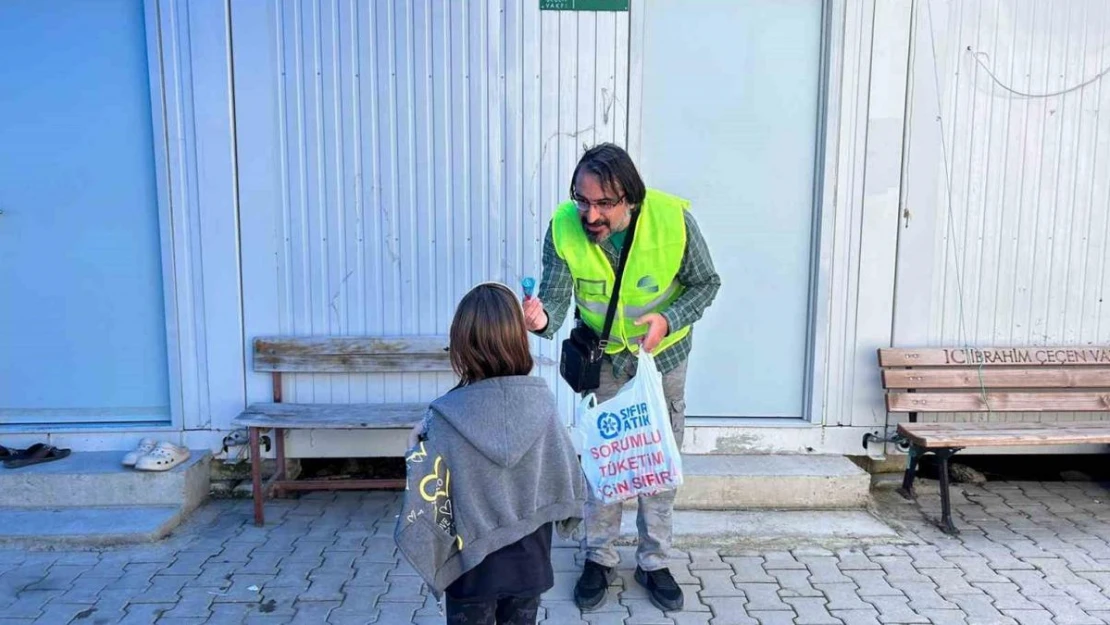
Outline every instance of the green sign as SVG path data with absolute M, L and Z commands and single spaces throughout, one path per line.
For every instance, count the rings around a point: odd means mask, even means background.
M 629 11 L 629 0 L 539 0 L 540 4 L 540 10 L 561 11 Z

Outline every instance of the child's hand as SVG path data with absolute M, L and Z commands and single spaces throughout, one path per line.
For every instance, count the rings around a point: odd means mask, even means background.
M 419 444 L 420 436 L 425 432 L 425 424 L 422 419 L 410 432 L 408 436 L 408 443 L 407 448 L 410 449 L 414 448 Z

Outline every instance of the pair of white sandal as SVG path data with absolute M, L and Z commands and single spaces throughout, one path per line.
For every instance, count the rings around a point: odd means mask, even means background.
M 190 449 L 178 446 L 166 441 L 159 442 L 149 438 L 143 438 L 137 448 L 127 453 L 122 460 L 123 466 L 133 467 L 138 470 L 151 471 L 167 471 L 187 460 L 190 456 Z

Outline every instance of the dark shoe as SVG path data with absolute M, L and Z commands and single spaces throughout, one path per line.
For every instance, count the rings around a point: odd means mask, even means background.
M 591 560 L 587 560 L 582 573 L 574 588 L 574 601 L 581 611 L 590 611 L 602 606 L 607 596 L 607 590 L 615 575 L 614 568 L 603 566 Z
M 682 591 L 667 568 L 651 571 L 645 571 L 638 566 L 635 571 L 635 580 L 648 590 L 651 602 L 662 611 L 677 611 L 683 608 L 684 600 Z
M 62 449 L 40 443 L 36 443 L 19 454 L 11 455 L 8 459 L 3 461 L 3 466 L 8 469 L 13 469 L 36 464 L 58 460 L 68 457 L 71 453 L 71 449 Z

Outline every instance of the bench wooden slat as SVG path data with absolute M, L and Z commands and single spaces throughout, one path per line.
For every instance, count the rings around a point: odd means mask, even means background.
M 881 367 L 917 367 L 1016 366 L 1036 367 L 1041 366 L 1110 366 L 1110 347 L 1093 346 L 1089 347 L 1017 347 L 995 348 L 891 348 L 879 349 L 879 363 Z
M 370 373 L 447 371 L 451 370 L 447 336 L 410 336 L 406 337 L 259 337 L 254 340 L 253 370 L 260 372 Z
M 957 369 L 887 369 L 882 371 L 884 389 L 904 389 L 1013 388 L 1110 388 L 1110 368 L 1074 368 L 1047 369 L 1029 368 L 1018 369 L 994 368 L 981 370 L 977 368 Z
M 1002 423 L 900 423 L 897 430 L 912 442 L 926 448 L 981 446 L 1010 446 L 1052 444 L 1110 444 L 1110 421 L 1091 421 L 1085 422 L 1030 423 L 1026 422 Z
M 1110 412 L 1110 393 L 1084 392 L 989 392 L 984 394 L 972 391 L 966 392 L 938 393 L 928 392 L 920 393 L 892 392 L 886 394 L 888 411 L 893 412 L 1087 412 Z
M 426 403 L 351 404 L 255 403 L 233 419 L 233 425 L 244 427 L 329 429 L 388 429 L 412 427 L 421 420 L 428 407 Z

